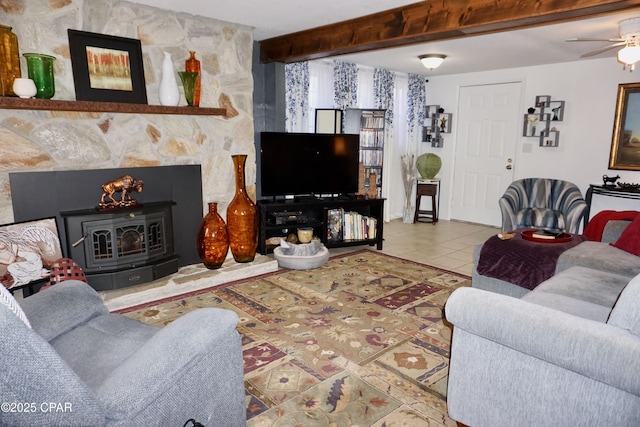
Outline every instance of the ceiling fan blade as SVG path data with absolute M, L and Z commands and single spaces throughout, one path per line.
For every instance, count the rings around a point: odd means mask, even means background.
M 580 56 L 583 58 L 594 56 L 605 52 L 616 47 L 625 45 L 625 42 L 621 42 L 603 48 L 586 53 Z
M 573 37 L 575 38 L 571 38 L 564 40 L 568 42 L 579 41 L 587 41 L 591 42 L 595 41 L 610 42 L 623 42 L 626 40 L 618 38 L 612 39 L 593 38 L 589 38 Z

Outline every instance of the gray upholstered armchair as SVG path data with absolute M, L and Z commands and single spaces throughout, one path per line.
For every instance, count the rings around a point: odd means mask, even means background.
M 544 178 L 527 178 L 515 181 L 508 186 L 504 194 L 499 200 L 499 204 L 502 215 L 502 231 L 509 231 L 519 228 L 539 227 L 547 229 L 553 229 L 571 233 L 577 233 L 587 209 L 587 205 L 579 188 L 573 183 L 561 180 Z
M 245 418 L 243 370 L 241 339 L 235 328 L 239 319 L 233 311 L 213 308 L 199 309 L 185 315 L 163 328 L 147 325 L 118 314 L 110 314 L 97 293 L 85 283 L 70 279 L 19 302 L 31 328 L 6 305 L 0 303 L 0 349 L 3 361 L 0 371 L 0 388 L 4 406 L 0 414 L 0 425 L 95 426 L 182 426 L 191 418 L 207 426 L 245 426 Z

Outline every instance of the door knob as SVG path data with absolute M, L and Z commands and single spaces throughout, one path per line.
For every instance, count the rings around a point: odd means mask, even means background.
M 512 170 L 512 165 L 507 165 L 506 168 L 508 170 Z

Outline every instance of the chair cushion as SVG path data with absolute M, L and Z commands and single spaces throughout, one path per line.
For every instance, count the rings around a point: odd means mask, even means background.
M 148 341 L 160 328 L 145 324 L 119 314 L 107 314 L 97 317 L 59 337 L 50 342 L 60 356 L 73 370 L 87 386 L 94 390 L 103 383 L 106 378 L 132 354 Z
M 630 253 L 637 256 L 640 256 L 640 215 L 638 215 L 627 227 L 622 233 L 616 242 L 611 245 L 615 247 Z
M 627 330 L 634 335 L 640 335 L 640 309 L 637 302 L 640 301 L 640 274 L 632 279 L 624 289 L 620 295 L 608 319 L 607 323 Z
M 618 297 L 629 281 L 628 277 L 579 266 L 574 266 L 556 275 L 539 285 L 535 290 L 522 297 L 523 300 L 575 315 L 584 318 L 602 322 L 606 322 Z
M 565 216 L 561 212 L 546 208 L 541 208 L 531 207 L 519 210 L 516 215 L 516 224 L 520 227 L 539 227 L 547 229 L 554 229 L 565 230 Z

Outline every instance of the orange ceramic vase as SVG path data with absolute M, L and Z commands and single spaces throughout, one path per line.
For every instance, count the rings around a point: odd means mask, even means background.
M 227 227 L 223 219 L 217 211 L 217 203 L 209 202 L 209 211 L 205 216 L 199 228 L 197 239 L 197 249 L 201 260 L 208 269 L 216 269 L 221 267 L 227 255 L 229 247 L 229 239 Z
M 200 99 L 201 85 L 201 69 L 200 62 L 195 56 L 195 51 L 190 51 L 190 56 L 185 62 L 185 71 L 190 72 L 198 73 L 195 86 L 193 102 L 192 106 L 197 107 L 199 106 Z
M 236 186 L 234 198 L 229 205 L 227 211 L 227 223 L 229 235 L 230 248 L 235 261 L 240 263 L 244 263 L 253 261 L 257 250 L 258 240 L 258 231 L 257 212 L 255 203 L 250 199 L 246 193 L 245 184 L 245 164 L 247 155 L 233 155 L 232 158 L 234 165 Z

